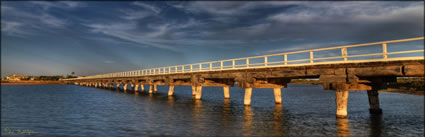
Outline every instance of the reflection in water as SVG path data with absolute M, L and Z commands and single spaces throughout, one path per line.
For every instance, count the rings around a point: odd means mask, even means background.
M 339 137 L 349 137 L 350 135 L 349 125 L 348 121 L 349 123 L 348 119 L 344 118 L 337 118 L 337 132 Z
M 252 126 L 253 114 L 251 108 L 251 106 L 245 106 L 244 111 L 244 115 L 243 130 L 243 136 L 252 136 Z
M 380 137 L 381 135 L 382 121 L 382 117 L 381 115 L 377 115 L 371 114 L 370 117 L 371 122 L 370 125 L 371 130 L 370 131 L 370 135 L 368 136 L 375 137 Z
M 202 117 L 201 111 L 202 105 L 202 101 L 200 100 L 196 100 L 196 98 L 193 102 L 193 108 L 192 117 L 193 117 L 195 122 L 194 123 L 192 126 L 192 133 L 200 133 L 202 128 L 203 128 L 201 123 L 202 119 L 201 117 Z
M 171 106 L 175 104 L 175 97 L 173 96 L 168 96 L 168 102 Z
M 282 129 L 281 125 L 282 123 L 280 122 L 284 122 L 283 119 L 282 109 L 282 105 L 280 104 L 276 104 L 275 107 L 273 114 L 273 126 L 274 136 L 282 136 L 281 133 L 281 127 Z M 284 128 L 286 128 L 285 126 Z
M 222 111 L 222 123 L 224 127 L 226 127 L 232 123 L 230 122 L 232 122 L 230 118 L 232 117 L 232 113 L 231 115 L 232 110 L 230 102 L 230 99 L 224 99 L 224 101 Z

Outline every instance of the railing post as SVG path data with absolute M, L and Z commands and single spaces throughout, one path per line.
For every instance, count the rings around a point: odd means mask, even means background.
M 345 62 L 348 60 L 347 57 L 347 48 L 342 48 L 341 51 L 341 53 L 343 57 Z
M 220 61 L 220 69 L 223 70 L 223 61 Z
M 235 60 L 232 60 L 232 68 L 235 68 Z
M 249 68 L 249 58 L 246 58 L 246 67 Z
M 178 66 L 175 66 L 175 71 L 177 74 L 178 70 Z
M 193 72 L 193 65 L 191 63 L 190 68 L 190 72 Z
M 184 72 L 184 66 L 182 66 L 182 72 Z
M 171 73 L 171 67 L 169 67 L 168 70 L 169 73 Z
M 382 44 L 383 54 L 383 58 L 386 59 L 388 58 L 387 53 L 387 44 L 385 43 Z
M 210 70 L 212 70 L 212 62 L 210 62 Z
M 199 68 L 201 72 L 202 70 L 202 64 L 199 64 Z
M 287 54 L 284 54 L 284 65 L 287 65 L 288 62 L 287 58 Z
M 313 63 L 313 58 L 314 60 L 313 55 L 313 51 L 310 51 L 310 63 Z
M 264 56 L 264 66 L 267 66 L 268 64 L 268 57 L 266 56 Z

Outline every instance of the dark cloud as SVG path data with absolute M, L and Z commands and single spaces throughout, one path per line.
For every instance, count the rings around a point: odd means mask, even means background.
M 2 2 L 2 51 L 18 52 L 12 49 L 17 47 L 40 51 L 44 53 L 56 52 L 67 56 L 55 55 L 60 57 L 65 61 L 52 60 L 47 62 L 45 66 L 53 66 L 57 64 L 67 71 L 67 64 L 84 74 L 92 74 L 102 72 L 111 72 L 135 69 L 145 67 L 173 65 L 216 59 L 222 59 L 272 53 L 357 43 L 379 41 L 424 36 L 424 2 L 310 2 L 296 1 L 288 2 L 284 1 L 246 2 L 239 1 L 229 2 L 202 1 L 188 2 L 62 2 Z M 3 70 L 11 70 L 15 67 L 27 66 L 29 68 L 35 64 L 23 62 L 20 66 L 2 63 L 2 67 L 7 67 Z M 12 54 L 2 54 L 3 58 L 22 61 L 19 57 L 11 56 Z M 31 55 L 34 60 L 46 60 L 46 57 Z M 54 41 L 56 48 L 41 41 Z M 71 51 L 78 54 L 74 57 L 66 52 Z M 12 72 L 2 72 L 3 76 Z

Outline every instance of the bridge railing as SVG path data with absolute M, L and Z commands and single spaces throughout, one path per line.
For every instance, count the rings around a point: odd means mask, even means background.
M 107 78 L 118 77 L 133 77 L 151 75 L 198 72 L 211 71 L 232 70 L 239 69 L 262 68 L 271 67 L 296 66 L 322 64 L 333 64 L 340 63 L 361 62 L 382 61 L 391 60 L 403 60 L 424 59 L 424 53 L 423 44 L 424 37 L 413 38 L 387 41 L 369 43 L 349 45 L 325 48 L 314 49 L 265 55 L 240 58 L 222 60 L 190 64 L 172 66 L 129 71 L 95 75 L 76 78 L 77 79 Z M 398 43 L 414 42 L 412 41 L 421 42 L 422 43 L 411 45 L 404 45 L 398 49 L 404 49 L 408 46 L 413 46 L 420 47 L 423 49 L 417 49 L 397 51 L 389 51 L 388 47 Z M 375 50 L 377 52 L 368 53 L 368 52 Z M 401 56 L 391 56 L 393 55 L 403 55 Z M 320 52 L 326 53 L 320 55 Z

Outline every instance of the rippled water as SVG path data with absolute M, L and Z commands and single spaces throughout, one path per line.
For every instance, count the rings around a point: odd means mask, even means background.
M 243 104 L 243 89 L 230 87 L 230 100 L 224 100 L 222 88 L 214 87 L 204 87 L 202 101 L 196 101 L 191 94 L 191 86 L 176 86 L 174 98 L 167 96 L 168 86 L 158 86 L 158 94 L 149 95 L 145 92 L 137 94 L 119 92 L 114 90 L 100 89 L 70 85 L 28 85 L 26 86 L 1 86 L 1 116 L 2 136 L 21 136 L 26 134 L 6 132 L 6 130 L 26 130 L 35 132 L 30 136 L 133 136 L 424 136 L 424 96 L 409 95 L 394 93 L 380 93 L 381 106 L 383 110 L 383 116 L 369 115 L 367 93 L 363 91 L 353 91 L 349 93 L 348 119 L 335 119 L 335 92 L 323 90 L 321 86 L 309 85 L 292 85 L 282 90 L 282 105 L 274 105 L 273 89 L 253 89 L 251 106 L 246 108 Z

